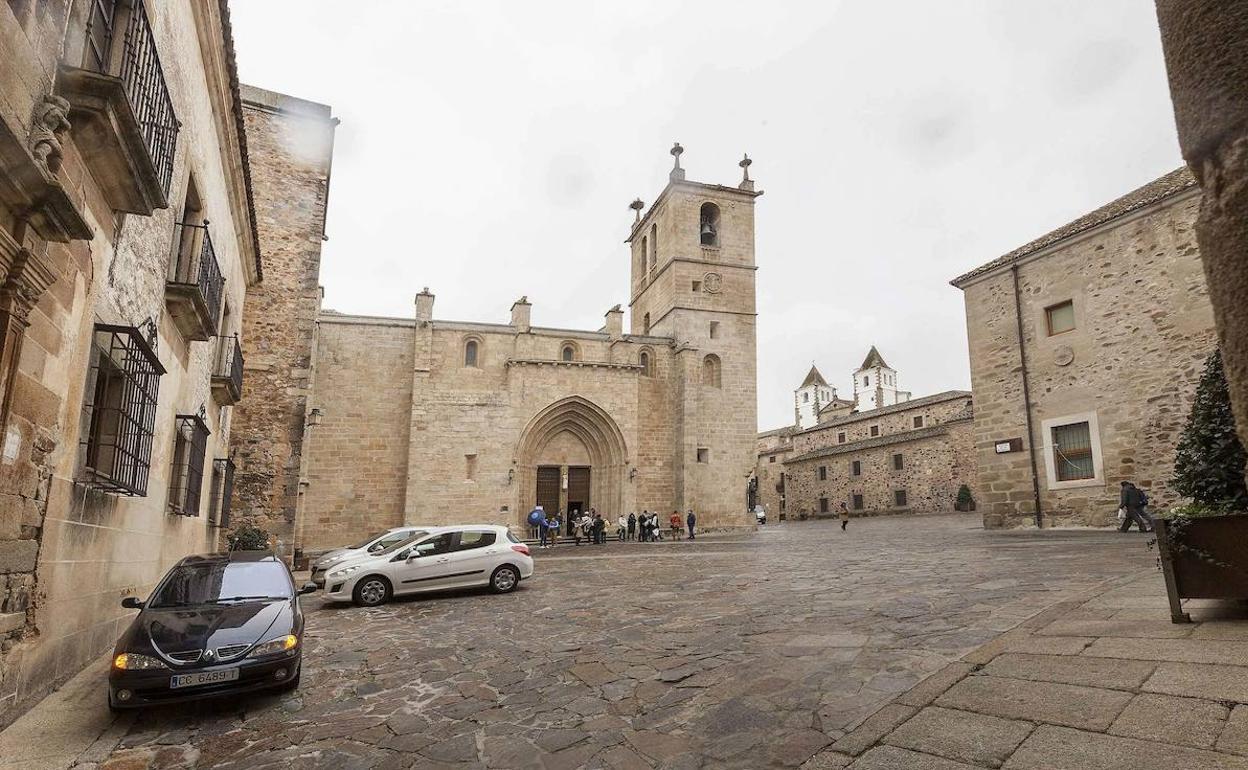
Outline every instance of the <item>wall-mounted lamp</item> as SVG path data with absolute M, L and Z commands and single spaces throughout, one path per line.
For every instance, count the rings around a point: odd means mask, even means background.
M 636 467 L 630 468 L 629 476 L 629 480 L 632 481 L 636 476 L 638 472 Z
M 514 479 L 515 473 L 515 468 L 509 468 L 508 473 L 508 484 L 510 485 Z
M 323 414 L 321 408 L 312 408 L 307 416 L 306 425 L 309 427 L 321 425 L 321 419 Z

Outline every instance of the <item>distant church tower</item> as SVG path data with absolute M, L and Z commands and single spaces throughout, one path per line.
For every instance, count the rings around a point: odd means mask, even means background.
M 803 430 L 818 425 L 820 410 L 836 399 L 836 392 L 834 387 L 828 385 L 816 367 L 813 365 L 802 383 L 794 393 L 795 403 L 795 421 L 798 428 Z
M 744 175 L 737 187 L 689 181 L 679 161 L 684 149 L 678 143 L 670 150 L 675 162 L 666 186 L 646 212 L 640 200 L 631 205 L 638 214 L 627 241 L 631 246 L 631 333 L 657 345 L 671 340 L 673 371 L 658 373 L 672 384 L 666 407 L 680 418 L 659 429 L 672 431 L 676 509 L 744 510 L 748 480 L 756 464 L 757 405 L 756 390 L 755 199 L 760 195 L 749 176 L 749 157 L 739 163 Z
M 897 386 L 897 372 L 884 361 L 875 346 L 872 346 L 862 364 L 854 374 L 854 394 L 858 411 L 866 411 L 909 401 L 911 396 L 910 392 L 900 391 Z

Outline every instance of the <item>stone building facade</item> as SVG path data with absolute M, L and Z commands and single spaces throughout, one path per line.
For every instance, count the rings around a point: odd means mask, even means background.
M 316 318 L 320 305 L 319 271 L 328 202 L 334 131 L 338 122 L 328 106 L 244 85 L 241 90 L 247 137 L 252 153 L 252 181 L 255 191 L 259 240 L 264 256 L 264 279 L 251 290 L 243 320 L 247 393 L 235 409 L 232 450 L 235 469 L 232 512 L 236 522 L 248 521 L 273 535 L 276 550 L 289 559 L 295 540 L 295 527 L 301 504 L 304 435 L 309 421 L 309 399 Z
M 973 404 L 970 392 L 954 390 L 830 419 L 814 428 L 793 433 L 791 450 L 783 465 L 786 515 L 787 519 L 835 515 L 843 501 L 854 515 L 884 513 L 929 513 L 953 511 L 960 486 L 966 484 L 977 498 L 976 463 L 972 433 Z
M 526 533 L 525 515 L 537 503 L 550 510 L 595 509 L 609 516 L 640 510 L 697 510 L 702 527 L 746 527 L 747 484 L 754 465 L 756 431 L 754 202 L 758 195 L 747 175 L 737 187 L 689 182 L 679 164 L 680 146 L 669 183 L 647 211 L 639 200 L 629 240 L 631 270 L 630 329 L 619 305 L 606 312 L 603 328 L 591 332 L 533 325 L 531 303 L 523 297 L 512 306 L 510 324 L 450 321 L 434 317 L 434 295 L 426 289 L 416 296 L 414 318 L 400 319 L 321 313 L 318 320 L 311 403 L 320 418 L 305 439 L 307 493 L 296 535 L 296 549 L 309 554 L 356 539 L 363 533 L 400 523 L 497 522 Z
M 1154 507 L 1163 508 L 1177 500 L 1170 484 L 1175 450 L 1204 361 L 1216 344 L 1213 315 L 1193 228 L 1200 204 L 1200 191 L 1185 168 L 1154 181 L 1069 224 L 952 281 L 965 295 L 972 381 L 976 404 L 974 429 L 985 527 L 1114 524 L 1120 480 L 1132 480 L 1147 491 Z
M 239 395 L 241 366 L 236 345 L 247 288 L 261 273 L 239 93 L 226 4 L 199 0 L 121 2 L 6 2 L 0 13 L 0 308 L 0 690 L 0 722 L 109 648 L 133 613 L 118 606 L 123 596 L 145 593 L 176 558 L 211 547 L 221 506 L 231 406 Z
M 765 512 L 775 520 L 787 518 L 785 464 L 793 452 L 793 436 L 799 428 L 795 426 L 787 426 L 782 428 L 761 432 L 757 435 L 757 461 L 752 488 L 750 504 L 751 511 L 757 505 L 762 505 Z

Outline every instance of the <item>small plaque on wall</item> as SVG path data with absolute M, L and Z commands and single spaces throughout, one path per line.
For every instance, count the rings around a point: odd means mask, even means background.
M 1001 454 L 1022 451 L 1022 438 L 1012 438 L 1005 440 L 995 442 L 995 450 L 997 454 Z

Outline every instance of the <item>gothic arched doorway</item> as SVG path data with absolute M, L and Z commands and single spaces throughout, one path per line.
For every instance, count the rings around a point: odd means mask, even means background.
M 522 433 L 516 447 L 515 460 L 519 485 L 518 515 L 522 523 L 529 510 L 540 502 L 548 512 L 556 509 L 563 518 L 574 505 L 583 511 L 592 507 L 611 521 L 624 510 L 624 483 L 628 459 L 624 437 L 613 419 L 599 406 L 580 396 L 572 396 L 553 403 L 534 416 Z

